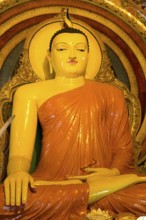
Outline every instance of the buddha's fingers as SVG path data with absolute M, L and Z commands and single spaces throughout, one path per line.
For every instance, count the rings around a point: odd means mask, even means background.
M 13 206 L 15 205 L 16 200 L 16 196 L 15 192 L 16 190 L 15 179 L 12 179 L 10 183 L 10 205 Z
M 140 176 L 139 178 L 139 182 L 146 182 L 146 176 Z
M 16 206 L 20 206 L 21 204 L 21 199 L 22 195 L 21 194 L 22 190 L 21 179 L 17 178 L 19 179 L 16 179 L 16 191 L 15 189 L 16 193 L 16 195 L 15 193 L 16 197 L 15 200 L 15 204 Z
M 90 173 L 97 172 L 101 169 L 99 168 L 85 168 L 84 171 Z
M 35 186 L 48 185 L 48 186 L 51 185 L 62 185 L 77 184 L 82 184 L 82 181 L 78 180 L 69 180 L 55 181 L 48 181 L 39 180 L 35 181 Z
M 27 200 L 28 188 L 28 180 L 29 179 L 25 178 L 22 180 L 22 204 L 26 204 Z
M 67 179 L 70 180 L 76 180 L 74 179 L 79 180 L 85 180 L 89 177 L 90 177 L 91 174 L 87 175 L 83 175 L 79 176 L 68 176 Z
M 6 206 L 9 206 L 10 204 L 10 187 L 9 182 L 10 181 L 6 180 L 5 179 L 4 184 L 5 198 L 5 202 Z
M 30 188 L 31 192 L 35 193 L 36 192 L 36 188 L 34 179 L 30 176 L 29 182 L 30 186 Z

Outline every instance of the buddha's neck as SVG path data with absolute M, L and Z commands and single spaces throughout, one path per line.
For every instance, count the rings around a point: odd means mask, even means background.
M 85 84 L 85 80 L 84 76 L 82 76 L 74 78 L 70 78 L 62 76 L 56 76 L 55 79 L 56 83 L 58 83 L 63 86 L 66 86 L 72 88 L 79 87 Z

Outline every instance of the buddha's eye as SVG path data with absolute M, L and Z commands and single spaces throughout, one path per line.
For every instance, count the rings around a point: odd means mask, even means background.
M 60 51 L 64 51 L 68 49 L 64 48 L 58 48 L 55 50 Z
M 85 49 L 76 49 L 81 52 L 85 52 Z

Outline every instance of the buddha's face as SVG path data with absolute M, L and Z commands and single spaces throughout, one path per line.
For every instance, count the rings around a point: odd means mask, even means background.
M 76 33 L 63 33 L 56 36 L 53 41 L 50 56 L 50 61 L 57 76 L 74 77 L 78 77 L 84 75 L 85 73 L 88 57 L 88 48 L 87 41 L 84 35 Z

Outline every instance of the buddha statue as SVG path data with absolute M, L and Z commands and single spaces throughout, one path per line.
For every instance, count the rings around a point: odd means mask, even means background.
M 110 213 L 131 212 L 137 216 L 146 214 L 146 177 L 136 174 L 134 166 L 134 156 L 127 110 L 124 96 L 121 90 L 112 85 L 91 80 L 85 78 L 85 73 L 88 61 L 90 50 L 90 43 L 87 37 L 82 31 L 72 27 L 64 27 L 53 36 L 50 42 L 50 47 L 48 53 L 48 60 L 50 67 L 50 72 L 55 71 L 55 78 L 25 85 L 18 88 L 14 96 L 12 113 L 15 117 L 11 126 L 9 159 L 7 171 L 7 177 L 4 182 L 0 187 L 0 193 L 1 197 L 0 206 L 0 219 L 38 219 L 42 220 L 47 219 L 54 220 L 83 219 L 91 208 L 106 210 Z M 39 164 L 33 174 L 29 174 L 34 146 L 38 118 L 42 128 L 42 147 Z

